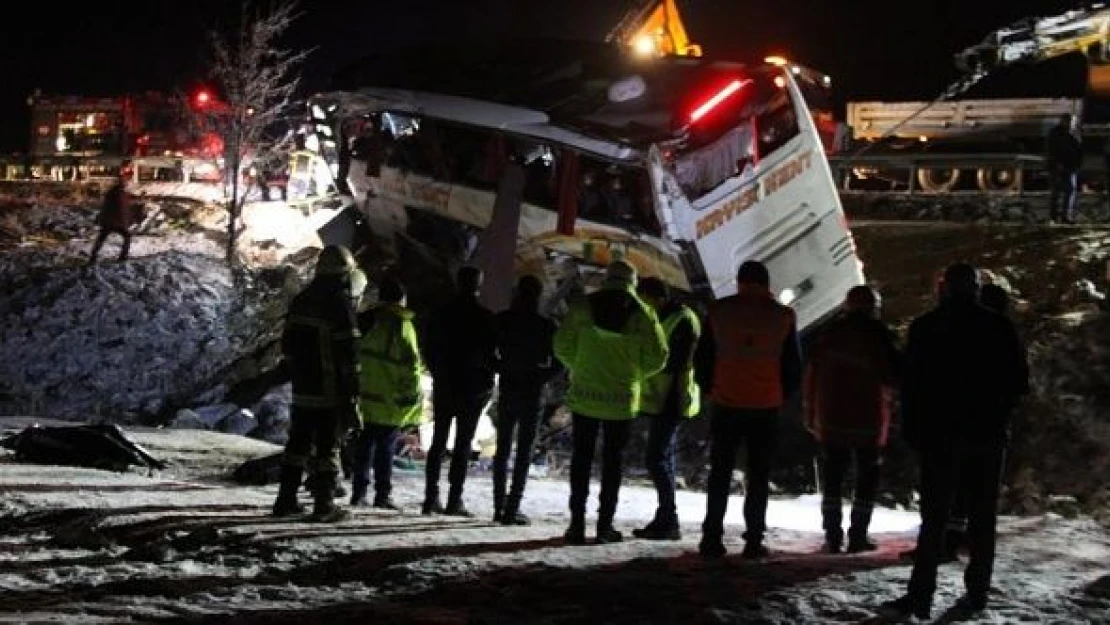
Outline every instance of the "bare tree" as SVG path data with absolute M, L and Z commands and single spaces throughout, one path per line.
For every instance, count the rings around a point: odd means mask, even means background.
M 257 160 L 275 145 L 267 133 L 290 112 L 300 79 L 296 71 L 310 52 L 286 49 L 280 46 L 280 39 L 299 15 L 296 11 L 296 0 L 280 0 L 268 2 L 241 0 L 238 24 L 229 32 L 214 31 L 210 34 L 213 60 L 212 73 L 224 96 L 220 102 L 212 102 L 211 116 L 225 143 L 225 164 L 231 175 L 231 195 L 228 201 L 228 221 L 227 262 L 234 263 L 237 257 L 238 224 L 247 192 L 240 192 L 241 168 L 249 154 Z

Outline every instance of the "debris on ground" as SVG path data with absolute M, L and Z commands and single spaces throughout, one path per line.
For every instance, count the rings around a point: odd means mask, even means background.
M 134 465 L 154 470 L 166 469 L 166 464 L 155 458 L 140 445 L 133 441 L 117 425 L 101 424 L 74 426 L 48 427 L 33 425 L 16 434 L 0 439 L 0 446 L 12 450 L 19 461 L 42 464 L 86 467 L 118 471 L 123 471 Z

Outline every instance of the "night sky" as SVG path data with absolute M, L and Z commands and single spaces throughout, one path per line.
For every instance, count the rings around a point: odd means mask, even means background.
M 1048 0 L 893 1 L 889 0 L 679 0 L 689 32 L 708 56 L 751 61 L 772 53 L 782 53 L 831 74 L 840 99 L 871 98 L 927 98 L 938 93 L 955 74 L 951 54 L 982 39 L 985 34 L 1024 16 L 1056 14 L 1076 3 Z M 36 86 L 49 94 L 111 95 L 138 90 L 191 89 L 204 80 L 208 48 L 206 34 L 211 28 L 228 25 L 237 11 L 236 0 L 99 0 L 80 4 L 39 2 L 18 3 L 26 18 L 19 21 L 11 10 L 0 25 L 6 54 L 0 89 L 0 152 L 23 150 L 27 139 L 26 98 Z M 288 34 L 289 45 L 317 48 L 306 68 L 306 89 L 324 88 L 330 72 L 366 54 L 389 46 L 441 39 L 541 36 L 600 40 L 617 21 L 629 3 L 623 0 L 365 0 L 302 1 L 303 17 Z

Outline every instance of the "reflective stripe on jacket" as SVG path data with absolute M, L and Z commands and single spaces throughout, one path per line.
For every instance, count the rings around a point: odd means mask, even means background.
M 666 362 L 668 352 L 666 338 L 654 312 L 640 300 L 630 286 L 612 285 L 584 300 L 574 303 L 555 335 L 554 344 L 555 355 L 570 371 L 570 388 L 567 395 L 567 405 L 573 412 L 598 419 L 625 420 L 634 418 L 640 409 L 642 381 L 661 370 Z M 611 296 L 617 290 L 623 297 L 616 298 L 630 312 L 619 331 L 604 329 L 595 322 L 593 306 L 603 299 L 598 295 Z
M 668 396 L 672 391 L 675 375 L 665 369 L 645 380 L 641 403 L 641 412 L 657 416 L 664 410 Z M 693 350 L 691 349 L 684 367 L 680 373 L 681 379 L 677 406 L 680 416 L 689 418 L 697 416 L 700 411 L 700 390 L 694 378 L 693 359 Z M 684 322 L 690 323 L 695 344 L 701 332 L 701 324 L 694 312 L 686 306 L 680 306 L 674 313 L 667 316 L 661 323 L 670 349 L 674 349 L 672 338 L 676 329 Z
M 356 343 L 359 336 L 351 303 L 345 284 L 341 281 L 325 277 L 316 279 L 291 301 L 282 336 L 282 351 L 292 378 L 294 405 L 309 408 L 347 408 L 355 402 L 359 391 L 358 362 L 356 351 Z
M 401 427 L 421 423 L 423 414 L 423 399 L 420 374 L 423 368 L 419 353 L 412 311 L 396 304 L 385 304 L 371 309 L 372 324 L 358 346 L 361 363 L 361 382 L 360 405 L 363 423 Z
M 782 369 L 784 346 L 794 330 L 795 314 L 792 309 L 777 302 L 766 288 L 743 284 L 736 295 L 712 303 L 709 308 L 709 322 L 715 346 L 712 395 L 713 402 L 726 407 L 737 408 L 766 409 L 781 407 L 784 401 L 784 389 Z

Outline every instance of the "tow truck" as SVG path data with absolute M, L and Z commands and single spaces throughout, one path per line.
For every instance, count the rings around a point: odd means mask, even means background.
M 1046 132 L 1065 115 L 1074 119 L 1088 156 L 1085 166 L 1091 186 L 1101 186 L 1104 175 L 1102 152 L 1110 130 L 1110 67 L 1107 47 L 1110 42 L 1110 7 L 1094 4 L 1057 15 L 1025 18 L 988 34 L 982 41 L 954 54 L 960 77 L 935 100 L 912 102 L 849 102 L 846 119 L 854 142 L 850 149 L 866 156 L 845 155 L 840 161 L 845 189 L 871 177 L 893 182 L 890 190 L 942 194 L 957 192 L 1018 193 L 1044 186 L 1042 150 Z M 1037 65 L 1047 62 L 1065 64 L 1070 56 L 1082 64 L 1068 95 L 1059 97 L 981 98 L 966 99 L 961 96 L 985 85 L 988 78 L 1005 78 L 1025 89 L 1032 89 L 1037 77 L 1032 75 Z

